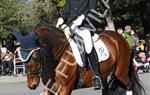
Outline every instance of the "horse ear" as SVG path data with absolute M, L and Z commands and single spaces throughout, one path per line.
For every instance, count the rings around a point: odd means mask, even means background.
M 34 33 L 31 35 L 34 40 L 36 40 L 40 37 L 35 33 Z
M 38 42 L 39 36 L 35 33 L 32 34 L 32 39 L 34 39 L 35 44 L 38 45 L 40 44 Z
M 12 33 L 19 42 L 21 41 L 22 35 L 21 36 L 20 32 L 18 32 L 16 28 L 12 28 L 12 32 L 11 30 Z

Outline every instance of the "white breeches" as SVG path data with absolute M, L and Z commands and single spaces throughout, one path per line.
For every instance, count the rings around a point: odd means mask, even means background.
M 76 28 L 75 31 L 77 33 L 81 36 L 84 42 L 86 52 L 89 54 L 92 50 L 93 46 L 93 42 L 91 36 L 91 34 L 89 30 L 82 30 L 78 28 Z

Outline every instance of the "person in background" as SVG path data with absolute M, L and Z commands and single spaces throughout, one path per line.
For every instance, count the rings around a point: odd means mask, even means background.
M 134 30 L 130 30 L 132 31 L 130 32 L 132 40 L 131 39 L 132 43 L 131 41 L 132 47 L 132 55 L 133 57 L 137 56 L 137 53 L 136 46 L 139 41 L 139 39 L 137 35 L 136 35 Z
M 7 37 L 6 41 L 5 39 L 5 45 L 8 50 L 12 52 L 14 52 L 15 48 L 14 40 L 12 36 L 13 35 L 9 35 L 9 37 Z
M 2 75 L 8 75 L 6 74 L 11 75 L 12 75 L 13 69 L 13 53 L 9 51 L 6 47 L 2 47 L 4 48 L 1 48 L 1 53 L 2 51 L 1 55 L 2 65 Z
M 139 39 L 137 35 L 136 35 L 134 30 L 131 30 L 130 35 L 131 33 L 132 41 L 132 47 L 135 47 L 136 45 L 139 41 Z
M 140 39 L 136 46 L 137 51 L 140 52 L 145 52 L 145 46 L 143 41 L 141 40 Z
M 150 56 L 150 34 L 149 32 L 146 36 L 145 42 L 146 46 L 146 54 L 149 58 Z
M 137 70 L 142 70 L 144 72 L 148 72 L 149 70 L 149 63 L 147 59 L 146 58 L 145 52 L 141 52 L 134 58 L 133 59 L 133 69 L 137 72 L 139 71 Z
M 123 29 L 122 28 L 118 28 L 117 30 L 117 34 L 118 33 L 122 35 L 123 31 Z
M 110 31 L 110 28 L 107 26 L 105 26 L 104 29 L 106 31 Z
M 130 32 L 132 31 L 132 27 L 128 25 L 124 27 L 126 28 L 125 29 L 123 33 L 122 34 L 122 35 L 127 41 L 131 49 L 132 47 L 132 38 Z

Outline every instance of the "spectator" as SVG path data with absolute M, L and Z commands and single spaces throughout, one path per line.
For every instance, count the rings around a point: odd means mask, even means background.
M 106 31 L 110 31 L 110 28 L 107 26 L 105 26 L 104 29 Z
M 146 36 L 145 42 L 146 46 L 146 51 L 147 53 L 146 54 L 149 58 L 150 56 L 150 34 L 149 32 Z
M 136 46 L 139 41 L 139 39 L 137 35 L 136 35 L 134 30 L 130 30 L 132 31 L 130 32 L 132 40 L 131 39 L 132 43 L 132 54 L 134 58 L 137 54 Z
M 139 41 L 139 39 L 137 35 L 136 35 L 134 30 L 131 30 L 130 35 L 131 33 L 132 41 L 132 47 L 135 47 L 136 45 Z
M 144 42 L 141 40 L 137 43 L 136 48 L 138 52 L 145 51 L 145 49 Z
M 137 57 L 133 58 L 133 66 L 135 71 L 138 72 L 139 68 L 140 69 L 144 72 L 148 72 L 149 70 L 149 63 L 146 58 L 145 52 L 140 52 Z
M 8 50 L 12 52 L 14 52 L 15 48 L 14 40 L 12 36 L 10 35 L 5 41 L 5 45 Z
M 3 68 L 2 69 L 2 74 L 4 75 L 9 74 L 7 75 L 11 75 L 13 71 L 13 53 L 9 51 L 6 47 L 4 47 L 1 49 L 2 55 L 1 53 L 2 65 Z
M 118 28 L 117 31 L 120 35 L 121 34 L 123 33 L 123 29 L 122 28 Z
M 132 31 L 132 27 L 128 25 L 124 27 L 126 28 L 125 29 L 123 33 L 122 34 L 122 35 L 127 41 L 131 49 L 132 47 L 132 40 L 130 32 Z

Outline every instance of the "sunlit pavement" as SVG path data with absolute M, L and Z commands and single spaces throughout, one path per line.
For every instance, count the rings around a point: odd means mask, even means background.
M 12 75 L 10 76 L 5 75 L 7 76 L 0 76 L 0 83 L 12 83 L 25 82 L 26 80 L 26 76 L 21 75 L 20 73 L 19 75 L 13 76 Z
M 15 77 L 13 79 L 13 76 L 9 76 L 5 77 L 6 78 L 0 76 L 0 95 L 40 95 L 41 92 L 43 88 L 43 86 L 41 83 L 40 85 L 36 90 L 32 90 L 28 89 L 25 83 L 26 78 L 24 78 L 26 77 L 21 75 L 19 76 L 17 77 L 19 78 Z M 84 89 L 74 90 L 71 95 L 100 95 L 102 94 L 98 94 L 102 92 L 100 90 L 94 91 L 93 88 L 86 88 L 88 89 Z M 147 95 L 150 95 L 150 73 L 146 73 L 142 74 L 139 74 L 140 78 L 142 81 L 144 85 L 144 87 L 146 91 Z M 10 80 L 8 81 L 6 83 L 6 80 Z

